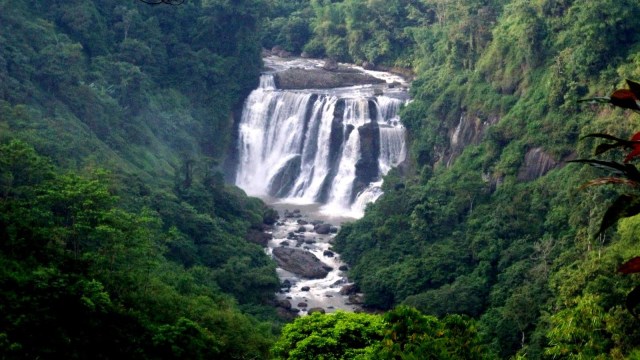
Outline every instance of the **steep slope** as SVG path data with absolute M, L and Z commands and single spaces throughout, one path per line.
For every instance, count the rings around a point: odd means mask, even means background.
M 0 226 L 2 272 L 0 279 L 1 312 L 0 349 L 3 358 L 45 357 L 94 358 L 133 357 L 143 358 L 266 357 L 272 336 L 271 326 L 257 321 L 276 318 L 270 304 L 278 284 L 275 266 L 259 245 L 251 242 L 273 214 L 259 201 L 224 183 L 221 167 L 231 136 L 234 111 L 257 82 L 261 64 L 256 29 L 262 2 L 189 1 L 180 6 L 150 6 L 138 1 L 65 1 L 0 1 Z
M 630 256 L 629 232 L 594 237 L 600 220 L 616 189 L 605 188 L 577 190 L 583 182 L 597 176 L 597 171 L 563 162 L 576 156 L 589 157 L 595 143 L 591 140 L 578 142 L 580 136 L 594 131 L 626 136 L 634 131 L 632 115 L 604 107 L 578 106 L 578 98 L 604 94 L 626 77 L 638 78 L 639 5 L 632 1 L 602 1 L 587 3 L 568 0 L 515 1 L 348 1 L 310 3 L 314 18 L 309 22 L 312 32 L 303 50 L 343 60 L 413 68 L 417 77 L 412 86 L 413 102 L 405 108 L 401 116 L 410 133 L 412 162 L 401 172 L 392 172 L 385 180 L 386 194 L 369 209 L 364 219 L 342 228 L 335 247 L 352 266 L 351 276 L 359 283 L 370 306 L 384 309 L 406 303 L 430 314 L 466 313 L 479 319 L 487 343 L 495 354 L 505 358 L 519 352 L 531 357 L 580 355 L 590 357 L 601 355 L 616 357 L 632 353 L 638 332 L 629 328 L 636 320 L 623 310 L 624 296 L 632 287 L 631 282 L 614 274 L 616 260 Z M 634 227 L 637 220 L 631 219 L 625 228 Z M 288 26 L 281 27 L 280 34 L 287 35 Z

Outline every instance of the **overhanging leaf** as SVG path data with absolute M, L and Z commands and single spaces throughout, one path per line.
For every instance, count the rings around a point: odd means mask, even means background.
M 615 177 L 601 177 L 603 178 L 598 178 L 590 181 L 581 186 L 579 189 L 579 191 L 592 186 L 596 186 L 608 184 L 621 184 L 628 185 L 632 187 L 638 186 L 639 184 L 628 179 Z
M 626 262 L 622 265 L 619 267 L 618 271 L 624 274 L 640 273 L 640 257 L 635 257 Z
M 626 80 L 626 81 L 628 85 L 631 92 L 635 95 L 636 99 L 640 99 L 640 84 L 631 80 L 627 79 Z
M 607 229 L 613 225 L 620 219 L 636 215 L 640 213 L 640 200 L 638 196 L 630 195 L 620 195 L 607 210 L 604 214 L 598 234 L 603 233 Z
M 618 89 L 613 92 L 610 96 L 610 103 L 615 106 L 628 109 L 636 110 L 640 110 L 640 106 L 638 104 L 638 99 L 635 95 L 631 90 L 623 89 Z
M 628 310 L 636 319 L 640 319 L 637 312 L 636 313 L 635 309 L 640 303 L 640 286 L 636 286 L 627 296 L 626 301 L 626 306 Z
M 578 159 L 567 161 L 574 163 L 582 163 L 586 164 L 609 171 L 614 175 L 621 175 L 625 177 L 634 182 L 640 183 L 640 173 L 634 165 L 630 164 L 623 164 L 615 162 L 609 161 L 598 160 L 588 159 Z

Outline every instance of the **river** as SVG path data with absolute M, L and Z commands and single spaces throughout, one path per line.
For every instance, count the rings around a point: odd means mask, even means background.
M 408 101 L 407 85 L 401 77 L 388 73 L 365 70 L 356 66 L 340 64 L 350 74 L 357 72 L 376 78 L 376 83 L 333 88 L 283 90 L 276 87 L 278 73 L 292 69 L 316 72 L 314 76 L 328 76 L 335 80 L 340 74 L 321 70 L 323 61 L 307 59 L 284 59 L 270 57 L 265 59 L 266 71 L 262 76 L 259 88 L 253 91 L 245 102 L 241 121 L 239 127 L 237 185 L 251 195 L 260 197 L 279 211 L 281 218 L 272 231 L 273 237 L 266 250 L 270 255 L 278 247 L 288 247 L 313 254 L 329 272 L 324 278 L 309 279 L 281 268 L 277 270 L 283 285 L 277 296 L 282 307 L 295 314 L 306 314 L 308 309 L 319 308 L 329 312 L 339 309 L 357 311 L 361 294 L 343 294 L 349 285 L 347 268 L 330 246 L 341 223 L 362 217 L 367 203 L 374 201 L 381 195 L 382 177 L 392 168 L 404 161 L 406 155 L 405 130 L 398 116 L 400 107 Z M 320 221 L 331 224 L 333 233 L 319 234 L 312 224 Z

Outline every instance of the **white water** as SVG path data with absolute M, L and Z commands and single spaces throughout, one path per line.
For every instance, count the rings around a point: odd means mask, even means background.
M 239 129 L 239 163 L 235 183 L 253 196 L 273 196 L 284 199 L 292 203 L 305 204 L 321 203 L 325 213 L 341 213 L 358 217 L 362 215 L 366 202 L 379 196 L 379 186 L 370 186 L 364 189 L 354 187 L 357 179 L 356 165 L 361 158 L 361 142 L 359 128 L 369 122 L 378 123 L 380 136 L 379 140 L 378 177 L 374 183 L 378 183 L 389 170 L 403 161 L 406 157 L 405 130 L 398 118 L 398 111 L 407 98 L 406 90 L 378 85 L 362 86 L 325 90 L 307 90 L 285 91 L 276 89 L 272 74 L 262 74 L 259 88 L 253 91 L 246 101 Z M 299 59 L 292 61 L 277 60 L 269 58 L 266 65 L 277 71 L 293 66 L 305 68 L 318 67 L 321 63 L 316 60 Z M 380 72 L 368 72 L 392 81 L 399 81 L 394 75 Z M 332 130 L 336 108 L 341 101 L 344 108 Z M 378 115 L 373 118 L 369 111 L 371 101 Z M 331 138 L 343 140 L 331 142 Z
M 400 107 L 408 100 L 406 89 L 381 85 L 371 85 L 325 90 L 307 90 L 285 91 L 277 90 L 272 73 L 264 73 L 260 80 L 260 85 L 246 100 L 239 129 L 239 162 L 235 183 L 249 194 L 263 198 L 283 214 L 284 209 L 301 209 L 306 220 L 322 219 L 339 227 L 346 219 L 363 217 L 365 206 L 382 195 L 382 176 L 406 159 L 405 132 L 398 115 Z M 290 301 L 294 309 L 299 309 L 301 314 L 314 307 L 321 307 L 330 312 L 336 309 L 355 310 L 359 306 L 349 303 L 348 297 L 339 293 L 342 286 L 348 283 L 347 273 L 338 269 L 343 265 L 338 254 L 332 257 L 324 255 L 325 250 L 330 250 L 334 235 L 319 235 L 313 232 L 313 226 L 305 224 L 304 242 L 288 239 L 288 234 L 299 229 L 298 218 L 285 218 L 275 227 L 266 251 L 271 254 L 273 248 L 281 246 L 297 246 L 310 252 L 333 269 L 325 279 L 305 279 L 279 268 L 277 273 L 282 281 L 288 280 L 292 285 L 278 294 L 278 299 Z M 358 188 L 354 185 L 357 181 L 356 165 L 362 158 L 362 140 L 358 128 L 370 122 L 377 124 L 379 134 L 377 166 L 378 177 L 365 186 Z M 269 58 L 264 62 L 275 72 L 291 67 L 312 68 L 322 66 L 322 61 L 301 59 L 289 60 Z M 389 73 L 365 71 L 390 83 L 405 83 L 402 79 Z M 336 118 L 336 108 L 345 110 Z M 310 291 L 301 291 L 307 285 Z M 377 116 L 370 114 L 373 108 Z

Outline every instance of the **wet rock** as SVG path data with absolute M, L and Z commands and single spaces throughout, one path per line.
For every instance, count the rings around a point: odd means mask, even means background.
M 338 280 L 331 285 L 332 288 L 335 287 L 341 286 L 347 282 L 345 278 L 341 278 L 343 279 Z
M 292 308 L 290 311 L 295 314 L 299 313 L 300 311 L 300 309 L 296 308 Z
M 327 265 L 324 265 L 323 268 L 324 269 L 328 272 L 329 272 L 333 271 L 333 268 Z
M 330 229 L 330 233 L 334 233 L 333 234 L 337 233 L 339 229 L 337 227 L 333 226 Z
M 310 315 L 314 313 L 316 313 L 325 314 L 326 312 L 323 308 L 319 307 L 313 307 L 308 310 L 308 314 Z
M 304 226 L 300 226 L 297 230 L 298 233 L 302 233 L 306 232 L 306 228 Z
M 360 305 L 364 303 L 364 298 L 362 294 L 352 294 L 354 295 L 349 295 L 347 305 Z
M 355 166 L 355 172 L 356 178 L 353 187 L 352 196 L 354 201 L 356 195 L 366 188 L 372 182 L 378 179 L 380 171 L 378 160 L 380 153 L 380 129 L 377 122 L 370 122 L 358 127 L 358 131 L 360 138 L 360 152 L 361 156 Z
M 328 89 L 351 86 L 384 83 L 385 80 L 374 77 L 368 74 L 350 71 L 346 72 L 339 69 L 332 71 L 325 69 L 301 69 L 291 68 L 274 74 L 274 80 L 277 88 L 285 90 L 316 89 Z
M 349 269 L 347 265 L 341 265 L 339 268 L 340 271 L 348 271 Z
M 257 244 L 263 247 L 266 247 L 268 242 L 269 241 L 273 239 L 273 235 L 256 230 L 251 229 L 247 234 L 246 237 L 245 237 L 247 241 Z
M 548 172 L 558 166 L 558 163 L 552 156 L 545 152 L 543 148 L 537 147 L 528 151 L 525 156 L 524 162 L 520 169 L 517 177 L 519 181 L 531 181 L 543 176 Z
M 333 252 L 329 250 L 325 250 L 323 253 L 323 256 L 329 257 L 333 257 L 334 255 L 334 253 Z
M 284 241 L 279 245 L 284 246 L 288 246 L 290 245 L 288 241 Z
M 335 71 L 339 69 L 339 67 L 338 62 L 334 59 L 328 58 L 330 59 L 326 59 L 323 66 L 323 69 L 330 71 Z
M 299 309 L 286 309 L 279 307 L 277 308 L 276 309 L 276 313 L 278 317 L 286 321 L 291 321 L 295 319 L 296 315 L 299 311 Z M 296 310 L 298 311 L 293 311 Z
M 309 223 L 315 226 L 314 227 L 317 225 L 319 225 L 324 223 L 324 221 L 320 220 L 313 220 Z
M 292 308 L 292 305 L 290 301 L 288 300 L 280 300 L 277 305 L 278 307 L 283 308 L 289 310 Z
M 303 277 L 313 279 L 317 279 L 326 277 L 329 271 L 325 268 L 329 267 L 319 260 L 316 256 L 309 252 L 295 248 L 285 247 L 279 247 L 274 249 L 273 250 L 273 256 L 277 263 L 281 268 Z
M 308 239 L 304 240 L 304 243 L 309 244 L 315 244 L 316 242 L 316 240 L 312 239 Z
M 298 225 L 305 225 L 309 224 L 308 221 L 302 219 L 298 219 L 297 222 Z
M 282 283 L 282 287 L 285 287 L 290 288 L 292 285 L 291 281 L 289 279 L 285 279 Z
M 310 287 L 308 286 L 303 286 L 301 289 L 301 291 L 308 292 L 306 291 L 310 291 Z
M 348 284 L 350 285 L 346 285 L 341 288 L 340 293 L 342 295 L 351 295 L 356 294 L 359 290 L 358 286 L 355 284 Z
M 309 305 L 307 303 L 301 302 L 296 305 L 300 308 L 305 308 Z
M 330 233 L 331 227 L 331 225 L 329 224 L 320 224 L 315 226 L 314 227 L 314 231 L 319 234 L 325 235 Z
M 366 70 L 374 70 L 375 68 L 375 63 L 366 61 L 362 63 L 362 68 Z

